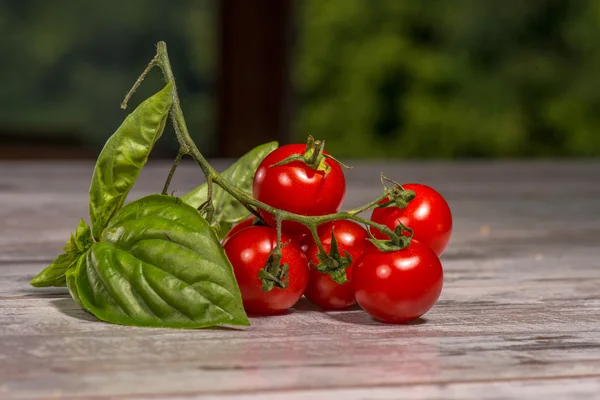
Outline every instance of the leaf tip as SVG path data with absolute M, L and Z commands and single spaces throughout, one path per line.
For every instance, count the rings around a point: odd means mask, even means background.
M 38 277 L 39 276 L 37 276 L 30 280 L 29 284 L 33 287 L 43 287 L 43 285 L 40 285 L 40 281 Z
M 243 314 L 235 317 L 233 321 L 228 324 L 230 324 L 238 326 L 250 326 L 250 321 L 246 314 L 244 312 Z

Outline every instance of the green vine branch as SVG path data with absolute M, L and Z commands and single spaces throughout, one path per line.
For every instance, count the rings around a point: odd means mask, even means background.
M 166 43 L 161 41 L 157 46 L 157 53 L 127 94 L 121 106 L 125 108 L 130 98 L 152 68 L 156 66 L 160 67 L 166 82 L 173 82 L 173 99 L 170 115 L 173 126 L 180 148 L 178 155 L 174 162 L 162 192 L 167 190 L 179 162 L 184 155 L 188 155 L 192 157 L 203 171 L 208 185 L 207 203 L 203 205 L 203 209 L 208 211 L 207 217 L 212 217 L 212 185 L 216 184 L 242 204 L 253 214 L 259 216 L 258 210 L 263 210 L 273 215 L 277 222 L 278 240 L 273 259 L 281 260 L 281 222 L 285 220 L 298 222 L 309 229 L 318 247 L 321 256 L 328 257 L 317 233 L 317 227 L 324 223 L 336 220 L 345 219 L 351 220 L 376 229 L 387 235 L 390 239 L 387 243 L 397 244 L 399 249 L 407 241 L 402 236 L 402 232 L 396 232 L 383 225 L 359 216 L 363 212 L 378 206 L 380 202 L 392 194 L 391 190 L 386 189 L 384 194 L 363 206 L 351 210 L 320 216 L 305 216 L 278 209 L 259 201 L 233 186 L 216 171 L 208 162 L 202 154 L 190 136 L 181 107 L 175 80 L 168 55 Z M 282 270 L 278 271 L 268 271 L 272 276 L 282 277 Z
M 161 193 L 165 195 L 168 194 L 168 190 L 172 179 L 177 168 L 182 158 L 185 154 L 180 150 L 177 155 L 175 159 L 165 182 L 163 189 Z

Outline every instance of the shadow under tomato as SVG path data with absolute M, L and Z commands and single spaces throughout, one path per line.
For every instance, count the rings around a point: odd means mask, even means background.
M 427 319 L 421 317 L 406 323 L 400 324 L 395 324 L 385 323 L 377 320 L 373 318 L 363 310 L 359 309 L 360 310 L 335 313 L 326 313 L 327 317 L 343 323 L 360 325 L 379 326 L 408 326 L 421 325 L 427 323 Z
M 306 297 L 302 297 L 292 308 L 291 310 L 295 312 L 300 312 L 319 311 L 323 311 L 320 307 L 309 301 Z
M 344 309 L 338 310 L 325 310 L 318 306 L 313 303 L 305 297 L 303 297 L 290 309 L 295 312 L 314 312 L 331 313 L 335 313 L 351 311 L 356 311 L 361 310 L 360 306 L 356 305 Z

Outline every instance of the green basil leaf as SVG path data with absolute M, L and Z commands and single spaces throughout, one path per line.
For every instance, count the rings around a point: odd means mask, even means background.
M 241 157 L 220 175 L 230 183 L 239 189 L 251 195 L 253 178 L 257 168 L 260 163 L 267 155 L 278 147 L 278 142 L 270 142 L 256 147 Z M 222 231 L 227 227 L 248 217 L 250 214 L 246 208 L 220 187 L 213 185 L 213 203 L 215 210 L 215 226 L 220 236 L 227 232 Z M 207 200 L 207 184 L 203 184 L 181 197 L 182 200 L 193 207 L 197 208 Z
M 215 221 L 212 225 L 213 229 L 214 229 L 217 236 L 220 240 L 222 240 L 233 226 L 233 223 L 229 222 L 219 221 Z
M 163 195 L 151 195 L 124 206 L 114 217 L 104 231 L 101 242 L 94 243 L 87 252 L 85 262 L 78 265 L 74 281 L 68 284 L 72 291 L 86 309 L 102 320 L 117 324 L 141 326 L 200 328 L 219 324 L 248 325 L 248 320 L 243 308 L 240 292 L 234 276 L 233 269 L 211 227 L 196 209 L 184 203 L 179 198 Z
M 57 257 L 52 264 L 49 265 L 30 281 L 30 284 L 35 287 L 44 287 L 55 286 L 62 287 L 66 285 L 65 275 L 67 271 L 76 266 L 79 256 L 87 250 L 93 242 L 89 225 L 82 219 L 81 219 L 77 228 L 75 235 L 71 234 L 70 238 L 66 245 L 63 249 L 65 252 Z
M 99 238 L 102 232 L 114 214 L 120 209 L 146 161 L 153 146 L 163 132 L 172 102 L 172 83 L 168 83 L 162 90 L 143 102 L 127 117 L 119 128 L 107 141 L 97 161 L 90 188 L 89 210 L 93 228 L 93 238 Z
M 77 247 L 80 252 L 84 252 L 89 246 L 93 242 L 92 233 L 90 226 L 81 218 L 76 230 L 75 237 Z
M 54 286 L 61 287 L 66 285 L 65 276 L 66 273 L 69 269 L 74 267 L 78 259 L 78 254 L 74 252 L 67 252 L 59 255 L 50 265 L 45 268 L 36 276 L 30 281 L 30 284 L 35 287 L 49 287 Z
M 81 300 L 79 296 L 77 285 L 77 273 L 82 269 L 81 265 L 85 265 L 86 260 L 87 256 L 87 251 L 84 253 L 79 255 L 79 258 L 77 259 L 75 268 L 69 269 L 66 273 L 66 285 L 72 298 L 79 306 L 88 311 Z

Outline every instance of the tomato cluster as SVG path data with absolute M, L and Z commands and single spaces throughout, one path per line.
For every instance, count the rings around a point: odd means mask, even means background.
M 411 236 L 409 245 L 390 247 L 389 237 L 371 225 L 369 232 L 361 225 L 350 220 L 338 219 L 323 223 L 317 228 L 318 244 L 306 226 L 294 221 L 282 221 L 280 265 L 286 265 L 285 283 L 273 277 L 274 286 L 265 291 L 264 280 L 259 273 L 272 261 L 277 244 L 276 220 L 268 211 L 260 210 L 261 220 L 253 216 L 233 227 L 223 240 L 224 249 L 233 266 L 246 310 L 251 313 L 265 315 L 282 313 L 294 305 L 303 295 L 324 310 L 346 309 L 357 304 L 375 319 L 389 323 L 403 323 L 416 319 L 428 311 L 436 302 L 442 290 L 443 272 L 439 258 L 449 242 L 452 229 L 452 218 L 450 208 L 442 196 L 432 188 L 421 184 L 402 184 L 401 189 L 414 192 L 414 197 L 403 209 L 392 202 L 393 195 L 383 199 L 370 215 L 372 223 L 386 226 L 395 233 Z M 317 154 L 322 158 L 310 157 L 308 146 L 293 144 L 280 147 L 269 154 L 258 167 L 253 184 L 253 194 L 256 199 L 275 208 L 306 216 L 320 216 L 337 213 L 344 198 L 346 184 L 343 172 L 339 164 L 326 153 Z

